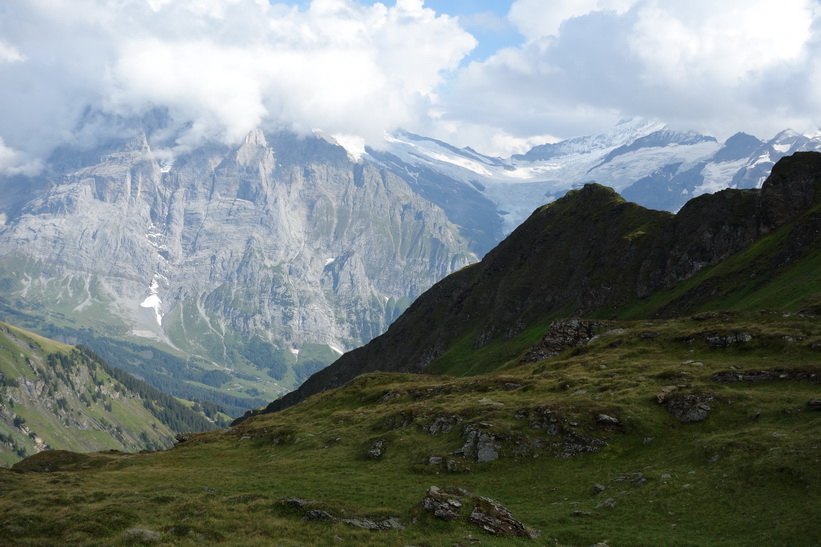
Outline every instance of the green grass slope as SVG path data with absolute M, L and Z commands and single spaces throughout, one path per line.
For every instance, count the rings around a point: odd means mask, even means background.
M 818 316 L 765 312 L 703 314 L 677 319 L 598 324 L 596 337 L 549 358 L 529 362 L 527 350 L 504 372 L 464 378 L 394 373 L 369 373 L 338 389 L 319 394 L 285 411 L 255 417 L 233 428 L 195 435 L 170 451 L 148 454 L 77 454 L 47 451 L 0 472 L 0 534 L 9 545 L 60 544 L 108 545 L 220 543 L 234 545 L 594 545 L 816 545 L 820 542 L 818 493 L 821 488 L 821 413 L 813 401 L 821 397 L 821 333 Z M 505 504 L 515 519 L 542 532 L 538 540 L 489 534 L 469 519 L 481 496 Z M 460 495 L 459 515 L 447 522 L 422 507 L 427 491 L 432 485 Z M 391 520 L 400 526 L 376 531 L 356 527 Z
M 679 315 L 717 309 L 736 310 L 779 309 L 796 312 L 808 308 L 817 308 L 821 302 L 821 202 L 793 221 L 760 239 L 746 249 L 729 257 L 717 265 L 705 269 L 686 281 L 642 299 L 615 308 L 615 312 L 606 309 L 592 315 L 602 317 L 638 318 L 645 317 L 673 317 Z
M 161 391 L 182 399 L 203 401 L 219 406 L 227 414 L 233 416 L 260 405 L 281 393 L 283 388 L 277 384 L 289 370 L 293 355 L 289 352 L 276 351 L 270 344 L 262 344 L 263 351 L 258 350 L 253 340 L 237 338 L 232 344 L 261 365 L 254 366 L 234 355 L 240 364 L 230 371 L 210 359 L 186 353 L 159 341 L 128 336 L 130 329 L 118 320 L 95 308 L 83 308 L 84 318 L 72 317 L 46 305 L 35 306 L 31 309 L 21 309 L 19 300 L 8 300 L 0 295 L 0 319 L 52 339 L 62 340 L 73 345 L 82 345 L 91 349 L 110 364 L 144 380 Z M 7 258 L 0 267 L 0 276 L 15 268 L 16 264 Z M 25 278 L 26 270 L 19 270 L 14 275 Z M 326 363 L 333 359 L 321 354 L 319 359 Z M 306 361 L 313 358 L 310 349 L 306 353 Z M 25 267 L 32 268 L 31 264 L 23 263 Z M 29 275 L 38 275 L 35 269 Z
M 110 449 L 132 451 L 167 448 L 173 445 L 175 433 L 208 429 L 214 427 L 208 420 L 174 399 L 119 371 L 111 368 L 90 352 L 50 340 L 0 322 L 0 465 L 10 465 L 24 457 L 47 449 L 59 449 L 83 452 Z

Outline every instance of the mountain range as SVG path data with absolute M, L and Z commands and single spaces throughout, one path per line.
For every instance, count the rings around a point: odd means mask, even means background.
M 322 545 L 554 544 L 559 545 L 814 545 L 819 543 L 817 490 L 821 487 L 819 399 L 821 334 L 821 153 L 801 152 L 779 160 L 760 189 L 729 189 L 691 199 L 675 214 L 641 207 L 600 184 L 587 184 L 540 208 L 479 262 L 454 272 L 422 294 L 382 336 L 344 356 L 264 412 L 219 430 L 187 435 L 171 450 L 144 453 L 43 451 L 0 471 L 0 534 L 9 545 L 198 543 Z
M 781 159 L 760 189 L 729 189 L 691 199 L 676 215 L 646 208 L 624 200 L 613 189 L 590 183 L 541 208 L 478 263 L 456 272 L 430 288 L 382 335 L 313 375 L 301 387 L 268 405 L 264 412 L 279 411 L 323 390 L 341 386 L 357 376 L 371 371 L 455 373 L 489 372 L 481 357 L 484 347 L 517 339 L 529 330 L 561 317 L 589 316 L 613 319 L 631 302 L 638 302 L 643 316 L 677 316 L 696 312 L 705 300 L 715 306 L 729 292 L 762 305 L 755 295 L 765 293 L 770 282 L 797 270 L 811 276 L 821 245 L 819 206 L 821 195 L 821 154 L 803 152 Z M 696 277 L 757 243 L 756 249 L 726 277 L 748 276 L 754 281 L 743 291 L 728 279 Z M 691 279 L 694 284 L 668 300 L 647 299 Z M 791 306 L 811 296 L 816 284 L 808 284 L 792 297 Z M 781 301 L 772 303 L 784 307 L 786 288 L 782 288 Z M 498 366 L 498 356 L 492 357 L 490 366 Z M 441 362 L 451 363 L 443 370 Z
M 821 149 L 821 137 L 784 132 L 767 142 L 740 133 L 721 144 L 710 136 L 675 131 L 656 121 L 626 120 L 608 132 L 535 147 L 527 153 L 502 160 L 401 131 L 376 147 L 362 147 L 320 133 L 301 137 L 287 132 L 252 131 L 238 147 L 212 142 L 193 148 L 179 148 L 165 111 L 158 109 L 139 119 L 111 119 L 112 134 L 91 144 L 67 146 L 55 151 L 38 177 L 3 177 L 0 181 L 0 309 L 3 319 L 65 342 L 84 344 L 122 368 L 173 395 L 218 403 L 235 415 L 285 393 L 341 355 L 383 333 L 417 296 L 449 273 L 476 262 L 525 219 L 532 210 L 592 181 L 614 188 L 632 202 L 676 212 L 690 197 L 727 187 L 757 188 L 777 158 L 797 151 Z M 98 115 L 88 113 L 89 120 L 99 125 Z

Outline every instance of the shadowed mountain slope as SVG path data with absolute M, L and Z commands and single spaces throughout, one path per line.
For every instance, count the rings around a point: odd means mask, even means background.
M 758 240 L 787 225 L 797 225 L 789 234 L 788 255 L 776 254 L 769 265 L 770 279 L 787 263 L 818 251 L 818 202 L 821 195 L 821 153 L 799 153 L 780 160 L 761 190 L 726 190 L 692 199 L 676 215 L 647 209 L 628 202 L 606 187 L 591 183 L 538 210 L 480 262 L 452 274 L 423 294 L 385 333 L 368 344 L 342 356 L 334 364 L 310 377 L 300 388 L 271 403 L 263 412 L 285 409 L 315 393 L 344 384 L 359 374 L 374 371 L 456 373 L 437 365 L 437 359 L 457 347 L 468 354 L 495 341 L 511 340 L 535 323 L 559 317 L 600 314 L 674 286 L 750 247 Z M 689 308 L 683 302 L 673 305 L 667 302 L 645 310 L 648 315 L 666 315 Z

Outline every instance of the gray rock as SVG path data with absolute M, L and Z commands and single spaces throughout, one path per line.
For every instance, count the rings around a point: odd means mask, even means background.
M 468 517 L 469 522 L 496 536 L 526 537 L 532 539 L 538 538 L 542 533 L 532 528 L 528 527 L 513 517 L 510 511 L 502 504 L 492 499 L 484 497 L 479 497 L 473 510 Z
M 659 404 L 663 403 L 668 395 L 674 391 L 678 389 L 676 385 L 669 385 L 662 388 L 656 395 L 656 399 Z
M 607 442 L 602 439 L 582 435 L 573 431 L 568 431 L 563 436 L 562 442 L 555 443 L 551 444 L 556 451 L 556 457 L 563 458 L 568 458 L 583 454 L 597 452 L 602 448 L 608 446 Z
M 752 340 L 752 336 L 745 332 L 733 332 L 728 334 L 718 333 L 711 333 L 705 334 L 705 339 L 708 344 L 713 347 L 728 347 L 736 344 L 748 342 Z
M 332 522 L 336 522 L 338 519 L 326 511 L 317 509 L 309 509 L 303 514 L 303 519 L 307 521 Z
M 809 401 L 808 402 L 807 404 L 811 411 L 812 410 L 821 411 L 821 399 L 814 399 Z
M 604 500 L 600 502 L 596 505 L 596 508 L 606 508 L 604 507 L 610 508 L 614 507 L 617 503 L 616 499 L 611 497 Z
M 422 502 L 422 508 L 440 520 L 451 521 L 458 519 L 461 515 L 462 502 L 459 500 L 462 496 L 450 492 L 446 492 L 435 486 L 431 486 Z
M 386 448 L 388 444 L 382 439 L 377 439 L 372 445 L 368 451 L 367 455 L 369 459 L 379 459 L 383 455 Z
M 593 495 L 597 495 L 606 490 L 606 487 L 603 485 L 598 483 L 593 485 L 592 489 Z
M 318 501 L 299 498 L 294 498 L 290 497 L 288 498 L 282 498 L 281 501 L 286 505 L 290 507 L 299 509 L 303 509 L 309 506 L 314 505 L 318 503 Z
M 649 481 L 642 472 L 633 472 L 624 474 L 613 479 L 612 478 L 613 482 L 628 482 L 636 486 L 640 486 Z
M 618 426 L 622 423 L 616 418 L 612 416 L 605 414 L 599 414 L 596 419 L 597 423 L 601 425 L 612 426 Z
M 399 531 L 404 530 L 404 527 L 399 519 L 395 517 L 391 517 L 380 521 L 364 518 L 355 518 L 343 519 L 342 522 L 352 527 L 375 531 L 380 531 L 395 530 Z
M 713 401 L 714 397 L 709 394 L 683 394 L 679 393 L 672 397 L 667 398 L 665 404 L 669 412 L 683 424 L 693 423 L 702 421 L 706 419 L 710 410 L 713 408 L 706 403 Z
M 540 342 L 530 350 L 523 360 L 524 363 L 540 361 L 560 354 L 570 348 L 582 346 L 590 341 L 600 331 L 612 325 L 610 323 L 577 319 L 555 320 Z
M 450 432 L 455 427 L 462 423 L 463 419 L 459 416 L 455 414 L 440 414 L 435 417 L 431 424 L 423 427 L 424 431 L 431 435 L 446 434 Z
M 461 449 L 457 450 L 454 454 L 483 463 L 494 461 L 500 457 L 495 445 L 496 436 L 481 429 L 488 426 L 488 424 L 468 424 L 465 428 L 465 433 L 466 439 L 464 444 Z

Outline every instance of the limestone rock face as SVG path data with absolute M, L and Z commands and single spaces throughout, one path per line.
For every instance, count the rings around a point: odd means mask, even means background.
M 290 357 L 307 345 L 323 346 L 329 356 L 360 345 L 383 332 L 415 297 L 445 275 L 477 259 L 441 208 L 417 195 L 406 181 L 389 171 L 349 157 L 345 149 L 321 137 L 254 131 L 237 148 L 213 143 L 182 153 L 163 148 L 155 129 L 144 123 L 130 138 L 109 142 L 90 152 L 57 151 L 52 159 L 51 171 L 33 184 L 25 199 L 20 198 L 19 181 L 0 180 L 0 186 L 19 190 L 0 199 L 4 222 L 0 227 L 0 289 L 3 297 L 28 309 L 45 307 L 81 326 L 92 326 L 159 340 L 229 368 L 251 359 L 244 349 L 255 336 Z

